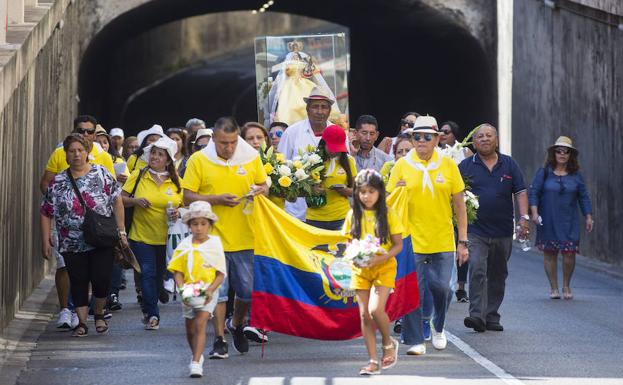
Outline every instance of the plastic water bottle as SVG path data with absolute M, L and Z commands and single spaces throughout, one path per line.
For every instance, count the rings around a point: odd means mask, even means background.
M 172 202 L 170 201 L 168 201 L 166 208 L 167 221 L 169 226 L 173 225 L 175 222 L 174 220 L 173 222 L 173 217 L 174 207 Z
M 525 252 L 529 251 L 531 248 L 530 239 L 527 237 L 525 238 L 520 235 L 522 230 L 521 226 L 517 226 L 516 229 L 516 238 L 519 243 L 521 250 Z

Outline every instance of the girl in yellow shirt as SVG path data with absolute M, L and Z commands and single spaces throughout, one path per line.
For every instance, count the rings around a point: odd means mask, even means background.
M 209 234 L 218 218 L 212 211 L 211 206 L 208 202 L 198 201 L 191 203 L 188 210 L 180 209 L 182 213 L 182 221 L 190 227 L 192 235 L 184 239 L 176 249 L 168 268 L 172 273 L 182 296 L 184 284 L 202 282 L 209 285 L 206 290 L 205 299 L 202 307 L 191 307 L 187 298 L 183 298 L 183 315 L 185 319 L 186 334 L 192 353 L 192 359 L 189 366 L 190 372 L 190 377 L 201 377 L 203 373 L 203 352 L 205 348 L 207 322 L 212 316 L 218 300 L 218 288 L 224 280 L 226 273 L 226 266 L 224 250 L 220 238 Z
M 364 375 L 379 374 L 381 369 L 389 369 L 396 364 L 398 356 L 398 342 L 390 336 L 389 327 L 389 318 L 385 311 L 385 306 L 391 290 L 395 285 L 397 264 L 395 256 L 402 250 L 402 238 L 403 226 L 395 212 L 387 207 L 385 198 L 386 194 L 385 188 L 381 175 L 373 169 L 365 169 L 358 174 L 355 180 L 352 209 L 347 215 L 342 232 L 352 239 L 364 239 L 369 235 L 379 240 L 381 251 L 376 253 L 367 265 L 363 267 L 354 265 L 351 283 L 351 289 L 355 289 L 360 312 L 362 333 L 369 356 L 369 361 L 366 366 L 362 367 L 359 374 Z M 375 329 L 378 329 L 382 337 L 383 358 L 380 365 L 377 358 Z

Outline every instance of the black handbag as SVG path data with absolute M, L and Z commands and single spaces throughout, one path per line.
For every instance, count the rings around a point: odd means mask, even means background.
M 134 207 L 128 207 L 124 209 L 125 226 L 125 230 L 127 234 L 129 234 L 133 219 Z M 145 172 L 147 171 L 148 167 L 143 167 L 145 168 L 141 169 L 137 178 L 135 184 L 129 197 L 129 198 L 133 198 L 136 192 L 138 186 Z
M 82 197 L 74 179 L 69 169 L 66 170 L 67 174 L 75 192 L 84 210 L 84 221 L 81 228 L 86 242 L 87 243 L 95 247 L 110 248 L 117 244 L 120 239 L 114 213 L 110 216 L 102 215 L 88 208 Z

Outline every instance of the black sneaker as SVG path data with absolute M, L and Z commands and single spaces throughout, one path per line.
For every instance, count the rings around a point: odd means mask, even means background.
M 170 299 L 169 294 L 164 288 L 161 288 L 159 292 L 159 301 L 163 304 L 164 304 L 168 303 Z
M 122 309 L 122 305 L 119 301 L 118 295 L 114 293 L 111 293 L 108 299 L 108 306 L 110 311 L 118 311 Z
M 244 329 L 242 325 L 237 326 L 234 331 L 232 332 L 234 349 L 241 354 L 247 353 L 249 349 L 248 340 L 244 333 Z
M 468 295 L 467 297 L 467 292 L 464 290 L 458 289 L 455 293 L 457 300 L 457 302 L 461 303 L 465 303 L 469 302 Z
M 249 340 L 259 343 L 268 343 L 269 338 L 268 337 L 267 333 L 263 329 L 257 328 L 251 326 L 247 326 L 243 328 L 244 334 L 247 338 Z
M 229 357 L 228 352 L 228 346 L 226 342 L 223 337 L 216 337 L 214 341 L 212 350 L 209 353 L 209 359 L 224 359 Z
M 468 328 L 470 328 L 477 332 L 482 333 L 480 332 L 485 332 L 486 328 L 485 323 L 480 318 L 474 317 L 469 316 L 464 319 L 464 325 Z

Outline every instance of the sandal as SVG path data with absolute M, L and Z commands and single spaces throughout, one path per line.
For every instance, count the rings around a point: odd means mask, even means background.
M 83 323 L 79 323 L 73 330 L 72 336 L 75 337 L 86 337 L 88 334 L 88 329 L 87 325 Z
M 550 290 L 550 299 L 560 299 L 561 297 L 559 292 L 558 289 L 552 289 L 554 290 Z
M 570 287 L 563 287 L 563 297 L 565 300 L 569 300 L 573 299 L 573 295 L 571 291 Z
M 396 339 L 392 338 L 392 344 L 382 347 L 384 354 L 382 360 L 382 369 L 384 370 L 389 369 L 396 365 L 398 360 L 398 353 L 399 343 Z M 388 356 L 384 355 L 387 351 L 392 349 L 394 350 L 393 354 Z
M 369 359 L 368 365 L 365 366 L 360 369 L 359 375 L 374 375 L 379 374 L 381 373 L 378 360 Z
M 96 332 L 99 334 L 103 334 L 107 333 L 109 329 L 107 321 L 105 319 L 104 314 L 95 314 L 94 316 L 95 326 Z M 100 325 L 98 327 L 97 323 L 98 321 L 102 321 L 104 322 L 104 326 Z

